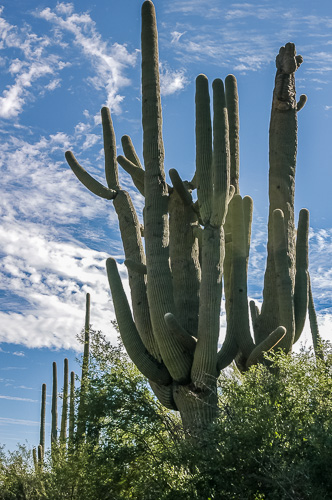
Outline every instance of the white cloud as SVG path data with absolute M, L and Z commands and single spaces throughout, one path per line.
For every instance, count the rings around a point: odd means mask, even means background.
M 57 78 L 53 80 L 48 84 L 45 87 L 47 90 L 52 91 L 59 87 L 60 87 L 61 83 L 61 79 Z
M 115 341 L 117 334 L 110 322 L 115 318 L 105 270 L 105 261 L 108 255 L 83 246 L 74 240 L 66 242 L 58 241 L 57 235 L 41 224 L 7 220 L 0 227 L 0 254 L 5 255 L 0 263 L 0 277 L 2 284 L 2 289 L 16 301 L 19 312 L 8 311 L 0 313 L 1 332 L 0 341 L 21 344 L 31 347 L 41 347 L 72 348 L 80 351 L 81 347 L 76 338 L 84 325 L 85 293 L 91 293 L 91 322 L 94 329 L 101 330 Z M 128 290 L 125 266 L 121 264 L 119 268 L 124 280 L 125 289 Z M 119 255 L 113 254 L 117 258 L 122 257 L 122 250 Z M 113 250 L 117 246 L 112 244 Z
M 39 401 L 28 398 L 12 397 L 13 396 L 0 395 L 0 399 L 11 400 L 16 401 L 27 402 L 32 403 L 30 402 L 36 403 Z
M 182 33 L 177 31 L 173 31 L 172 33 L 171 31 L 171 43 L 177 43 L 180 39 L 186 32 L 187 31 L 182 32 Z
M 166 9 L 166 13 L 180 13 L 184 15 L 197 15 L 206 18 L 210 18 L 216 15 L 220 14 L 221 10 L 219 6 L 219 2 L 215 0 L 210 0 L 208 3 L 204 0 L 182 0 L 181 2 L 175 1 L 171 1 L 167 3 Z
M 0 417 L 0 425 L 15 425 L 34 426 L 40 426 L 40 422 L 22 419 L 17 419 L 5 417 Z M 46 423 L 46 426 L 48 426 L 51 424 Z
M 59 223 L 64 224 L 78 222 L 82 216 L 88 218 L 108 216 L 108 224 L 115 220 L 114 211 L 111 204 L 89 193 L 86 189 L 82 187 L 66 164 L 64 158 L 64 151 L 72 145 L 73 139 L 62 133 L 57 133 L 31 143 L 14 137 L 9 138 L 0 151 L 0 168 L 2 175 L 2 181 L 0 211 L 3 218 L 11 219 L 17 217 L 42 221 L 50 220 L 52 225 Z M 91 173 L 98 172 L 98 168 L 94 167 Z M 89 168 L 89 163 L 84 167 Z M 58 157 L 58 162 L 54 159 Z M 19 178 L 23 182 L 18 182 Z
M 7 71 L 14 78 L 14 82 L 8 83 L 0 96 L 0 117 L 7 119 L 15 117 L 22 112 L 23 108 L 27 101 L 34 99 L 33 91 L 33 87 L 39 80 L 52 77 L 60 70 L 66 66 L 57 55 L 48 52 L 48 48 L 50 41 L 47 36 L 39 37 L 25 26 L 21 29 L 11 25 L 2 17 L 0 19 L 0 38 L 4 47 L 21 51 L 23 59 L 16 58 L 10 61 Z M 53 90 L 55 85 L 50 83 L 43 86 L 43 89 Z
M 126 67 L 135 65 L 137 57 L 138 51 L 129 52 L 126 46 L 115 43 L 110 46 L 103 41 L 96 29 L 95 24 L 88 13 L 78 14 L 74 12 L 72 4 L 68 4 L 60 3 L 54 11 L 48 7 L 36 13 L 37 16 L 53 24 L 62 32 L 70 32 L 74 38 L 74 44 L 80 48 L 83 53 L 90 61 L 94 69 L 96 76 L 88 78 L 90 82 L 96 89 L 102 89 L 106 88 L 106 105 L 111 108 L 112 112 L 116 114 L 120 114 L 121 110 L 120 105 L 124 97 L 118 94 L 120 88 L 130 85 L 130 80 L 125 76 L 124 72 Z
M 84 142 L 82 146 L 82 149 L 85 150 L 92 147 L 93 146 L 100 140 L 99 136 L 98 136 L 95 134 L 86 134 L 86 137 Z
M 160 63 L 160 79 L 161 95 L 167 96 L 177 92 L 183 89 L 188 83 L 184 70 L 178 70 L 172 71 L 165 63 Z
M 237 19 L 252 17 L 258 18 L 258 19 L 262 20 L 274 18 L 276 15 L 280 16 L 280 12 L 275 8 L 267 8 L 263 6 L 255 4 L 244 3 L 242 4 L 233 4 L 231 8 L 225 13 L 225 19 L 231 21 Z
M 326 50 L 322 51 L 322 37 L 328 38 L 332 24 L 332 17 L 314 15 L 310 15 L 290 5 L 286 8 L 278 5 L 269 6 L 266 2 L 222 3 L 213 1 L 208 3 L 201 0 L 188 0 L 181 2 L 170 0 L 166 8 L 166 14 L 181 13 L 187 19 L 179 18 L 176 23 L 176 30 L 174 30 L 174 20 L 170 21 L 168 26 L 171 34 L 171 41 L 169 45 L 183 65 L 207 60 L 220 66 L 228 66 L 231 70 L 245 72 L 258 70 L 274 61 L 276 54 L 281 42 L 295 41 L 305 54 L 305 73 L 328 76 L 332 69 L 331 54 L 328 50 L 329 39 L 325 41 Z M 197 33 L 197 23 L 191 21 L 189 16 L 198 16 L 205 19 Z M 181 38 L 183 31 L 187 35 Z
M 70 15 L 73 13 L 74 9 L 74 5 L 72 3 L 68 3 L 62 2 L 56 5 L 56 11 L 60 14 Z

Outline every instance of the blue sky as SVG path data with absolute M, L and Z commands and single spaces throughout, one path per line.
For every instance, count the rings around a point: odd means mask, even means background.
M 103 163 L 100 108 L 107 104 L 111 109 L 120 155 L 122 134 L 130 135 L 141 158 L 142 145 L 140 87 L 140 0 L 59 3 L 45 0 L 8 0 L 1 3 L 0 20 L 0 164 L 2 181 L 0 188 L 0 268 L 1 280 L 0 303 L 0 441 L 12 449 L 18 441 L 38 444 L 41 383 L 47 382 L 50 395 L 52 361 L 58 361 L 60 373 L 64 356 L 70 357 L 70 369 L 78 370 L 74 359 L 80 349 L 75 336 L 84 324 L 85 293 L 91 292 L 91 324 L 116 340 L 111 324 L 114 315 L 104 269 L 105 258 L 112 254 L 121 265 L 123 258 L 116 217 L 111 202 L 94 197 L 77 181 L 64 160 L 64 152 L 71 148 L 83 166 L 103 182 Z M 254 219 L 249 281 L 249 295 L 260 301 L 265 261 L 268 166 L 268 129 L 275 70 L 275 58 L 280 46 L 293 41 L 305 61 L 297 73 L 297 92 L 307 94 L 308 102 L 299 115 L 299 143 L 296 192 L 296 212 L 303 207 L 310 209 L 310 268 L 322 336 L 332 341 L 332 217 L 331 213 L 332 159 L 332 15 L 330 1 L 259 1 L 245 2 L 190 0 L 156 0 L 159 35 L 166 170 L 176 167 L 184 178 L 192 178 L 195 160 L 194 131 L 194 80 L 199 73 L 205 73 L 210 80 L 232 73 L 237 76 L 240 96 L 241 192 L 254 198 Z M 129 190 L 140 214 L 143 206 L 141 197 L 132 187 L 127 174 L 121 173 L 121 184 Z M 119 266 L 125 280 L 124 265 Z M 309 338 L 307 326 L 304 340 Z

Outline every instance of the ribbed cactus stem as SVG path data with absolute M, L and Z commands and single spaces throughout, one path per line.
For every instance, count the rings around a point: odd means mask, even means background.
M 184 205 L 188 205 L 188 206 L 192 204 L 192 196 L 185 185 L 184 184 L 179 174 L 176 169 L 170 169 L 169 174 L 173 185 L 184 204 Z
M 286 319 L 282 318 L 282 313 L 278 310 L 279 302 L 276 298 L 277 294 L 277 281 L 275 273 L 274 250 L 274 213 L 276 209 L 282 210 L 284 217 L 284 227 L 289 265 L 287 265 L 293 293 L 295 284 L 295 234 L 294 211 L 295 178 L 297 147 L 297 109 L 295 85 L 295 73 L 303 60 L 301 56 L 296 55 L 295 45 L 291 42 L 280 48 L 276 61 L 277 69 L 273 97 L 271 115 L 269 139 L 269 198 L 268 247 L 267 265 L 265 274 L 262 311 L 259 320 L 259 328 L 262 338 L 281 324 L 285 325 Z M 287 327 L 287 333 L 281 344 L 285 343 L 290 334 Z M 288 309 L 294 309 L 293 299 L 288 305 Z
M 41 410 L 40 431 L 40 438 L 39 445 L 41 446 L 42 454 L 43 455 L 45 448 L 45 428 L 46 408 L 46 384 L 42 384 L 42 389 Z
M 67 427 L 68 405 L 68 374 L 69 376 L 68 367 L 68 360 L 66 357 L 64 360 L 64 373 L 63 394 L 63 398 L 62 409 L 61 422 L 60 439 L 61 443 L 66 441 L 67 433 Z
M 183 347 L 185 349 L 189 352 L 194 352 L 196 345 L 196 338 L 190 335 L 179 323 L 173 314 L 167 313 L 164 318 L 168 328 L 170 334 L 175 336 L 179 340 Z
M 283 325 L 286 329 L 286 334 L 279 344 L 280 347 L 284 348 L 286 352 L 290 351 L 294 341 L 295 329 L 295 323 L 293 303 L 293 295 L 291 273 L 287 242 L 286 225 L 283 212 L 278 209 L 273 212 L 273 233 L 274 237 L 273 241 L 276 282 L 276 288 L 277 292 L 276 299 L 278 300 L 279 314 L 283 321 Z
M 132 179 L 134 184 L 139 191 L 144 197 L 144 176 L 145 178 L 144 170 L 140 167 L 133 163 L 127 158 L 121 155 L 117 157 L 118 164 L 119 163 L 126 172 L 130 175 Z
M 57 426 L 58 420 L 57 399 L 57 366 L 56 362 L 53 362 L 53 373 L 52 394 L 52 398 L 51 417 L 52 415 L 51 424 L 51 444 L 55 443 L 57 439 Z
M 246 270 L 248 271 L 249 256 L 251 239 L 251 232 L 253 213 L 253 201 L 251 197 L 249 196 L 245 196 L 242 201 L 243 208 L 244 226 L 245 235 L 246 255 Z
M 70 376 L 70 381 L 69 412 L 69 442 L 72 443 L 74 439 L 75 421 L 75 374 L 72 370 Z
M 82 365 L 81 380 L 80 395 L 79 399 L 78 412 L 77 435 L 79 439 L 81 439 L 86 429 L 85 414 L 86 396 L 88 380 L 89 360 L 90 336 L 90 295 L 88 292 L 86 295 L 85 317 L 84 338 L 84 345 Z
M 247 359 L 254 347 L 254 344 L 250 334 L 249 316 L 247 292 L 247 258 L 248 236 L 248 229 L 245 224 L 243 201 L 240 195 L 236 194 L 232 200 L 232 274 L 231 278 L 232 286 L 232 294 L 233 306 L 232 311 L 234 332 L 238 346 L 240 347 L 241 351 Z
M 230 365 L 235 358 L 239 350 L 238 345 L 233 334 L 234 328 L 227 326 L 226 336 L 223 343 L 221 348 L 218 353 L 217 358 L 217 366 L 218 372 Z
M 38 470 L 38 464 L 37 449 L 34 447 L 32 451 L 33 460 L 35 472 L 36 471 Z
M 142 33 L 141 37 L 142 55 L 142 113 L 143 135 L 143 152 L 145 168 L 145 178 L 144 187 L 146 206 L 144 213 L 144 228 L 147 270 L 147 292 L 152 328 L 162 358 L 171 376 L 178 381 L 186 380 L 189 376 L 191 360 L 182 353 L 182 347 L 176 339 L 170 338 L 164 319 L 164 315 L 169 312 L 175 314 L 175 307 L 172 286 L 172 278 L 169 260 L 169 234 L 168 207 L 169 197 L 164 168 L 164 148 L 162 136 L 162 113 L 160 95 L 158 51 L 158 38 L 154 5 L 151 1 L 145 1 L 142 6 Z
M 118 272 L 116 260 L 109 258 L 106 263 L 109 283 L 113 299 L 114 307 L 120 331 L 121 331 L 123 341 L 129 355 L 141 372 L 151 380 L 157 383 L 166 385 L 171 382 L 171 378 L 167 369 L 147 352 L 134 323 L 126 295 L 124 291 L 121 279 Z
M 172 384 L 167 386 L 163 385 L 159 385 L 151 381 L 150 380 L 150 385 L 154 393 L 157 397 L 160 402 L 167 408 L 171 410 L 178 410 L 178 409 L 174 401 L 173 394 L 173 388 Z
M 142 60 L 142 111 L 143 133 L 143 153 L 146 172 L 159 172 L 161 176 L 160 180 L 164 180 L 163 164 L 164 156 L 164 149 L 162 135 L 162 117 L 160 93 L 159 72 L 158 37 L 155 10 L 152 2 L 148 0 L 142 4 L 142 29 L 141 38 Z
M 40 467 L 41 468 L 42 468 L 44 457 L 44 447 L 40 444 L 39 443 L 37 451 L 38 457 L 38 463 Z
M 213 184 L 212 173 L 212 129 L 210 107 L 210 99 L 208 85 L 208 80 L 206 76 L 202 74 L 196 78 L 196 93 L 195 97 L 196 117 L 196 124 L 195 128 L 196 136 L 196 174 L 197 192 L 199 208 L 201 219 L 204 224 L 208 223 L 211 217 Z
M 274 331 L 260 344 L 254 348 L 248 358 L 246 363 L 246 367 L 249 368 L 253 365 L 262 360 L 264 353 L 271 351 L 275 347 L 279 345 L 280 341 L 284 338 L 286 334 L 286 329 L 281 326 Z
M 309 304 L 308 308 L 310 325 L 312 337 L 314 350 L 316 358 L 324 361 L 324 352 L 322 344 L 322 340 L 320 335 L 319 330 L 316 312 L 314 304 L 311 286 L 311 281 L 309 276 Z
M 147 266 L 144 264 L 138 263 L 130 259 L 126 259 L 124 262 L 125 265 L 129 271 L 132 271 L 136 273 L 144 275 L 147 274 Z
M 126 158 L 133 163 L 133 164 L 142 169 L 142 166 L 131 139 L 128 135 L 124 135 L 121 139 L 122 147 Z
M 86 379 L 88 371 L 89 365 L 89 360 L 90 338 L 90 294 L 88 293 L 87 292 L 86 297 L 85 317 L 84 338 L 84 347 L 82 367 L 82 372 L 81 383 Z
M 230 157 L 230 184 L 234 186 L 236 195 L 240 193 L 239 182 L 239 107 L 239 103 L 236 79 L 234 75 L 228 75 L 225 80 L 225 88 L 227 109 L 228 113 L 229 131 Z
M 212 83 L 213 91 L 213 149 L 212 172 L 213 189 L 212 194 L 212 203 L 211 226 L 219 226 L 224 224 L 227 212 L 230 186 L 230 157 L 229 136 L 228 117 L 225 98 L 224 87 L 222 80 L 217 79 Z
M 309 275 L 308 271 L 309 261 L 308 253 L 309 249 L 309 212 L 305 208 L 300 211 L 298 224 L 296 246 L 296 273 L 295 280 L 294 303 L 295 325 L 295 334 L 294 343 L 299 339 L 304 327 L 308 308 L 309 292 Z
M 67 151 L 65 154 L 66 159 L 69 165 L 76 176 L 82 183 L 86 187 L 94 194 L 98 196 L 109 200 L 114 199 L 116 195 L 116 191 L 108 188 L 104 186 L 93 178 L 78 162 L 75 157 L 71 151 Z
M 222 273 L 224 245 L 224 236 L 222 227 L 214 228 L 210 226 L 206 226 L 203 231 L 202 248 L 202 275 L 200 291 L 199 317 L 198 326 L 198 339 L 191 372 L 191 377 L 195 385 L 201 389 L 211 387 L 216 379 L 217 375 L 217 348 L 219 335 L 220 321 L 220 314 L 222 287 Z
M 199 245 L 197 240 L 193 232 L 193 225 L 198 224 L 197 215 L 190 205 L 186 201 L 185 191 L 181 193 L 181 185 L 185 189 L 187 183 L 183 183 L 175 173 L 175 169 L 171 169 L 172 174 L 171 177 L 174 187 L 174 191 L 170 194 L 169 205 L 169 227 L 170 231 L 169 244 L 169 252 L 172 277 L 172 281 L 173 295 L 176 313 L 176 319 L 179 323 L 190 335 L 197 336 L 199 297 L 200 278 Z
M 107 183 L 109 188 L 117 191 L 119 188 L 119 182 L 117 164 L 116 144 L 114 131 L 111 116 L 110 111 L 107 107 L 103 107 L 101 111 L 102 122 L 103 130 L 104 150 L 105 162 L 105 175 Z

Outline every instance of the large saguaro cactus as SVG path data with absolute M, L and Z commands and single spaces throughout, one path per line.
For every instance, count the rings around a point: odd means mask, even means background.
M 132 360 L 148 379 L 155 394 L 167 408 L 179 410 L 185 427 L 195 432 L 213 420 L 217 409 L 216 382 L 220 371 L 236 358 L 239 367 L 245 369 L 262 359 L 262 353 L 280 344 L 288 352 L 302 330 L 307 309 L 308 285 L 308 212 L 301 210 L 297 241 L 295 246 L 293 172 L 295 168 L 297 123 L 296 114 L 305 101 L 304 96 L 296 106 L 294 73 L 301 61 L 291 43 L 282 48 L 277 59 L 277 71 L 270 130 L 270 186 L 269 257 L 265 288 L 273 281 L 270 292 L 263 292 L 274 305 L 269 307 L 274 313 L 260 313 L 256 304 L 250 304 L 255 337 L 251 335 L 247 290 L 247 276 L 253 204 L 250 197 L 241 197 L 239 189 L 239 122 L 236 78 L 230 74 L 223 83 L 219 78 L 213 82 L 213 116 L 211 120 L 209 87 L 206 75 L 198 75 L 196 82 L 196 171 L 192 181 L 183 181 L 175 168 L 169 172 L 173 187 L 166 182 L 159 78 L 158 39 L 154 5 L 148 0 L 142 5 L 142 114 L 144 170 L 128 135 L 122 138 L 124 156 L 116 157 L 116 143 L 110 112 L 106 107 L 101 110 L 104 140 L 106 187 L 93 179 L 79 164 L 71 152 L 66 152 L 66 158 L 74 173 L 87 188 L 100 197 L 113 201 L 119 220 L 132 299 L 132 315 L 114 258 L 107 259 L 107 270 L 117 321 L 124 344 Z M 117 162 L 131 175 L 134 185 L 145 198 L 144 224 L 142 228 L 129 194 L 120 187 Z M 227 320 L 226 339 L 218 352 L 219 326 L 223 278 Z M 192 191 L 197 189 L 197 201 L 193 202 Z

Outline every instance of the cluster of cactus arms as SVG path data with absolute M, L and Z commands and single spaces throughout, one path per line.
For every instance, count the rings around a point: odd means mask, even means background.
M 253 301 L 248 306 L 247 277 L 253 204 L 250 196 L 241 197 L 239 189 L 239 122 L 237 84 L 234 75 L 227 76 L 224 83 L 219 78 L 213 82 L 213 115 L 211 119 L 208 78 L 200 74 L 196 80 L 196 171 L 191 181 L 183 181 L 175 168 L 169 171 L 172 187 L 167 183 L 164 168 L 164 154 L 159 76 L 157 27 L 153 2 L 146 0 L 142 7 L 142 114 L 144 170 L 129 136 L 122 137 L 123 156 L 117 156 L 115 136 L 109 109 L 101 109 L 105 157 L 106 187 L 93 179 L 80 165 L 70 151 L 66 152 L 66 158 L 75 175 L 93 193 L 113 202 L 118 217 L 131 293 L 132 313 L 122 284 L 115 259 L 107 259 L 107 271 L 116 317 L 123 342 L 131 359 L 148 379 L 155 394 L 166 407 L 180 412 L 184 426 L 192 431 L 211 422 L 217 413 L 217 380 L 219 373 L 235 359 L 239 367 L 244 370 L 261 360 L 264 352 L 278 345 L 288 353 L 302 332 L 308 307 L 309 287 L 308 262 L 308 210 L 301 210 L 297 233 L 294 224 L 294 186 L 297 140 L 297 113 L 305 103 L 305 95 L 295 101 L 295 72 L 302 61 L 291 42 L 281 48 L 276 60 L 277 72 L 273 97 L 270 132 L 270 207 L 268 229 L 268 256 L 261 312 Z M 131 175 L 134 185 L 145 198 L 144 221 L 141 225 L 128 192 L 121 188 L 118 175 L 118 163 Z M 223 281 L 227 323 L 226 336 L 222 346 L 218 349 Z M 193 200 L 193 190 L 197 192 L 197 202 Z
M 53 361 L 51 421 L 51 450 L 56 449 L 59 444 L 63 446 L 67 446 L 72 451 L 74 443 L 76 445 L 83 439 L 85 432 L 84 410 L 86 398 L 87 382 L 88 378 L 90 331 L 90 296 L 89 292 L 86 296 L 85 322 L 84 335 L 84 347 L 82 367 L 81 384 L 79 395 L 77 417 L 75 414 L 75 373 L 71 371 L 69 383 L 69 366 L 67 357 L 64 361 L 62 404 L 61 419 L 59 439 L 58 438 L 58 400 L 57 377 L 57 364 Z M 42 468 L 44 460 L 45 446 L 46 397 L 46 384 L 42 384 L 41 410 L 40 431 L 40 441 L 37 449 L 33 447 L 33 458 L 36 471 Z

